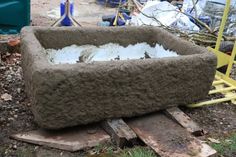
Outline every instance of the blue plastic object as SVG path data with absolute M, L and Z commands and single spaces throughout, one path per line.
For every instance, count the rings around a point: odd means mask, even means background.
M 117 21 L 117 26 L 124 26 L 126 24 L 126 20 L 130 20 L 132 18 L 125 13 L 122 13 L 124 20 L 123 19 L 119 17 Z
M 131 17 L 125 13 L 122 13 L 123 18 L 119 17 L 118 17 L 117 21 L 117 25 L 115 26 L 124 26 L 126 23 L 126 21 L 131 19 Z M 110 26 L 114 26 L 113 23 L 116 17 L 116 15 L 113 15 L 110 22 Z
M 30 24 L 30 0 L 0 0 L 0 34 L 15 34 L 20 32 L 21 28 Z
M 125 20 L 131 20 L 131 15 L 130 17 L 127 13 L 123 12 L 122 14 Z
M 61 16 L 63 16 L 65 12 L 66 8 L 65 3 L 66 5 L 66 1 L 64 0 L 62 0 L 60 4 L 60 10 Z M 63 21 L 61 23 L 62 26 L 71 26 L 72 24 L 72 23 L 68 16 L 67 15 L 65 19 L 63 19 Z M 74 5 L 73 1 L 70 1 L 70 12 L 73 17 L 74 9 Z
M 211 22 L 211 18 L 208 16 L 199 16 L 199 20 L 205 23 L 209 26 L 210 26 Z

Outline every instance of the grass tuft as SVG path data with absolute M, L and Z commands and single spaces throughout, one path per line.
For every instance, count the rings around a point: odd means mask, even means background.
M 212 147 L 213 148 L 217 151 L 219 155 L 223 156 L 227 154 L 227 155 L 230 154 L 235 154 L 236 152 L 236 133 L 234 133 L 234 134 L 229 137 L 229 138 L 221 140 L 219 144 L 217 143 L 212 143 L 210 144 Z
M 124 150 L 120 155 L 117 156 L 119 157 L 156 157 L 155 153 L 151 150 L 145 147 L 136 147 L 136 148 Z

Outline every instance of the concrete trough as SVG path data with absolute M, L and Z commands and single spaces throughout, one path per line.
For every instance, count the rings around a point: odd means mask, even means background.
M 161 29 L 149 27 L 130 27 L 108 28 L 55 28 L 25 27 L 22 31 L 21 35 L 22 51 L 23 58 L 22 63 L 25 82 L 27 92 L 31 100 L 33 113 L 36 121 L 41 127 L 48 129 L 57 129 L 96 122 L 109 118 L 128 117 L 141 115 L 176 106 L 188 104 L 204 99 L 208 93 L 215 75 L 216 61 L 216 56 L 205 49 L 180 39 Z M 156 59 L 140 59 L 113 61 L 100 61 L 89 63 L 63 64 L 52 64 L 47 60 L 46 49 L 60 49 L 73 44 L 80 45 L 84 45 L 89 44 L 97 46 L 109 43 L 111 42 L 119 44 L 123 46 L 144 42 L 153 45 L 157 43 L 170 50 L 177 52 L 181 56 Z

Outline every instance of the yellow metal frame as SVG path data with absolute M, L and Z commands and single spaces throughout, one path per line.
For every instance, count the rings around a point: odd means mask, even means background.
M 234 61 L 236 53 L 236 42 L 235 42 L 233 50 L 230 56 L 224 53 L 219 51 L 221 40 L 222 42 L 223 34 L 228 15 L 230 8 L 230 0 L 227 0 L 220 28 L 216 44 L 215 49 L 209 47 L 208 50 L 216 54 L 217 58 L 217 68 L 224 66 L 228 66 L 225 74 L 222 73 L 218 71 L 216 71 L 215 79 L 212 85 L 215 88 L 209 92 L 209 95 L 220 93 L 223 97 L 222 98 L 214 99 L 193 104 L 187 105 L 189 107 L 199 107 L 203 106 L 216 104 L 230 101 L 234 104 L 236 104 L 236 80 L 230 78 L 230 73 L 232 69 L 233 66 L 236 62 Z

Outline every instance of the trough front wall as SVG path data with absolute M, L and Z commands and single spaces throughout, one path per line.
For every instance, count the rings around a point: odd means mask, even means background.
M 209 58 L 198 58 L 187 57 L 177 60 L 173 59 L 161 61 L 155 60 L 148 62 L 136 61 L 128 62 L 92 64 L 85 66 L 80 66 L 73 69 L 50 69 L 34 74 L 32 85 L 34 94 L 32 103 L 34 104 L 33 111 L 37 122 L 44 128 L 56 129 L 65 127 L 90 123 L 114 117 L 128 117 L 140 115 L 147 113 L 152 112 L 171 107 L 188 104 L 205 98 L 211 85 L 214 74 L 213 68 L 215 63 Z

